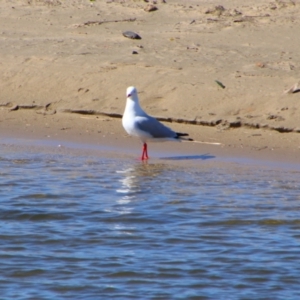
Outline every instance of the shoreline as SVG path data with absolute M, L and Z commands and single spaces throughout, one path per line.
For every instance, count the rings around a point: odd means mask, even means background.
M 293 166 L 296 170 L 300 169 L 299 156 L 300 148 L 289 135 L 297 135 L 297 133 L 276 133 L 269 130 L 240 128 L 234 129 L 228 129 L 220 131 L 213 127 L 170 123 L 165 124 L 171 128 L 178 131 L 188 132 L 196 142 L 175 142 L 149 143 L 149 163 L 159 160 L 178 162 L 189 165 L 194 161 L 204 161 L 206 155 L 219 161 L 234 161 L 241 162 L 249 161 L 256 165 L 262 164 L 267 165 L 281 166 L 288 165 Z M 71 114 L 59 113 L 52 115 L 43 115 L 34 113 L 30 111 L 16 111 L 0 110 L 1 121 L 0 125 L 1 145 L 6 141 L 21 140 L 26 141 L 27 147 L 31 140 L 34 146 L 37 140 L 40 146 L 54 146 L 73 147 L 79 150 L 97 152 L 101 155 L 112 157 L 130 158 L 138 160 L 141 154 L 141 144 L 138 139 L 127 136 L 119 119 L 104 118 L 97 116 L 80 116 Z M 209 143 L 220 143 L 220 145 L 214 145 Z

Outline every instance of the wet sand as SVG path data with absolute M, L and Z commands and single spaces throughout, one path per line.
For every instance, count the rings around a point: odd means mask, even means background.
M 141 155 L 142 145 L 139 140 L 128 136 L 122 128 L 121 119 L 106 118 L 99 116 L 83 116 L 71 114 L 57 114 L 50 116 L 46 116 L 39 114 L 34 114 L 30 111 L 2 111 L 2 116 L 5 116 L 5 122 L 2 122 L 0 127 L 1 143 L 7 144 L 8 140 L 14 140 L 26 141 L 26 150 L 31 143 L 34 147 L 39 140 L 39 145 L 43 144 L 47 147 L 67 147 L 71 145 L 79 150 L 98 151 L 100 155 L 130 159 L 139 159 Z M 213 127 L 170 123 L 164 123 L 174 129 L 190 133 L 190 136 L 194 138 L 195 142 L 178 142 L 149 143 L 149 149 L 150 161 L 168 157 L 170 162 L 178 160 L 189 165 L 194 160 L 204 160 L 206 156 L 223 159 L 242 159 L 272 163 L 293 163 L 299 167 L 299 146 L 293 142 L 299 137 L 297 133 L 288 133 L 283 134 L 269 130 L 244 128 L 220 131 Z

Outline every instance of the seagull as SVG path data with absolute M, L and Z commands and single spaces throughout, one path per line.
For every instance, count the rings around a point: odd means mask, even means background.
M 163 124 L 153 117 L 148 115 L 141 107 L 139 103 L 138 93 L 136 88 L 132 86 L 127 88 L 126 94 L 127 98 L 125 110 L 122 119 L 122 124 L 126 132 L 130 135 L 138 138 L 142 141 L 143 145 L 142 155 L 141 160 L 148 160 L 147 142 L 179 141 L 186 140 L 193 141 L 192 139 L 186 138 L 182 138 L 189 135 L 186 133 L 181 133 L 175 132 L 171 129 Z

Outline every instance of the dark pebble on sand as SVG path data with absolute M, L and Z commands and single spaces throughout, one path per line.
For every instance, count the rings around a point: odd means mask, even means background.
M 141 38 L 137 33 L 130 31 L 126 31 L 122 33 L 124 37 L 126 37 L 132 39 L 141 39 Z

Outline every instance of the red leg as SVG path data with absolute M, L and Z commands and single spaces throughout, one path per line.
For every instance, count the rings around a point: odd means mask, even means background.
M 147 148 L 147 144 L 145 142 L 145 155 L 146 159 L 150 158 L 148 156 Z
M 147 144 L 145 142 L 143 145 L 143 150 L 141 160 L 147 160 L 148 158 L 147 148 Z

